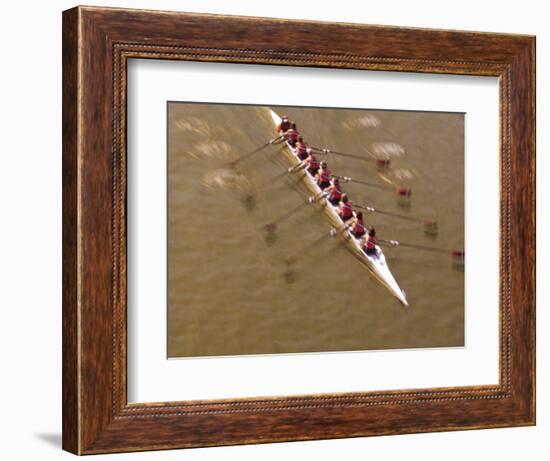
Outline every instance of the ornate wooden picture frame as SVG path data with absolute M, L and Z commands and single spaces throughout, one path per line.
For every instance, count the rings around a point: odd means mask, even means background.
M 528 36 L 375 26 L 86 7 L 79 7 L 63 12 L 63 449 L 78 454 L 85 454 L 406 433 L 533 425 L 535 421 L 535 38 Z M 127 401 L 126 288 L 126 68 L 130 58 L 265 64 L 446 74 L 496 76 L 500 82 L 500 280 L 499 385 L 276 397 L 135 404 Z M 282 47 L 273 42 L 274 34 L 288 37 Z

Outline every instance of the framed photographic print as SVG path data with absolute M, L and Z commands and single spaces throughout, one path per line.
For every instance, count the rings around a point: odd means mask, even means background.
M 86 454 L 529 425 L 535 424 L 535 226 L 534 37 L 527 36 L 87 7 L 77 7 L 63 13 L 63 447 L 70 452 Z

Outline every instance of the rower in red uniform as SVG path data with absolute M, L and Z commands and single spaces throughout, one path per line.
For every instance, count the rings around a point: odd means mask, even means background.
M 338 206 L 341 200 L 343 194 L 341 188 L 339 181 L 340 180 L 336 178 L 333 180 L 333 184 L 328 187 L 325 191 L 328 195 L 328 199 L 331 204 L 335 206 Z
M 300 135 L 296 144 L 296 150 L 298 158 L 302 161 L 306 159 L 309 155 L 309 150 L 307 143 L 304 142 L 302 137 Z
M 363 249 L 368 255 L 372 255 L 376 253 L 376 247 L 377 241 L 375 228 L 371 226 L 369 229 L 368 233 L 363 242 Z
M 351 231 L 353 235 L 357 238 L 361 238 L 366 232 L 365 224 L 364 224 L 362 212 L 357 212 L 355 218 L 353 222 Z
M 306 166 L 307 164 L 307 170 L 311 175 L 315 177 L 315 176 L 319 170 L 320 166 L 319 160 L 318 159 L 312 151 L 311 150 L 308 157 L 305 161 Z
M 299 138 L 299 134 L 296 128 L 296 124 L 295 123 L 291 123 L 290 128 L 284 133 L 284 137 L 293 148 L 296 147 L 296 143 L 297 143 Z
M 277 127 L 277 131 L 281 134 L 282 134 L 291 128 L 291 124 L 287 115 L 283 115 L 281 121 Z
M 348 198 L 346 194 L 342 194 L 342 198 L 341 198 L 339 214 L 340 218 L 345 222 L 346 222 L 351 219 L 354 218 L 354 215 L 352 207 L 352 203 Z
M 331 178 L 331 173 L 329 169 L 328 170 L 328 165 L 326 161 L 323 160 L 320 165 L 320 168 L 316 176 L 317 183 L 319 187 L 323 190 L 327 188 L 332 184 L 330 182 Z

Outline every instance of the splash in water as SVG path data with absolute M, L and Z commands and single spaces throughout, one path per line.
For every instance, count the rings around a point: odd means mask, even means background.
M 194 117 L 190 117 L 175 122 L 175 126 L 177 130 L 190 132 L 197 133 L 203 135 L 209 135 L 212 131 L 212 127 L 205 121 L 199 118 Z
M 191 151 L 188 151 L 188 155 L 198 159 L 205 158 L 210 158 L 225 161 L 235 160 L 236 154 L 228 143 L 224 141 L 208 141 L 206 142 L 196 144 Z
M 394 178 L 396 181 L 407 182 L 411 182 L 417 178 L 417 175 L 414 170 L 406 168 L 402 168 L 400 169 L 393 169 L 391 173 Z
M 379 118 L 372 114 L 368 114 L 362 117 L 350 120 L 344 121 L 341 124 L 344 129 L 348 131 L 351 131 L 355 129 L 362 128 L 377 128 L 381 126 L 381 122 Z
M 389 142 L 375 142 L 370 145 L 373 155 L 379 158 L 397 158 L 405 156 L 405 150 L 400 144 Z
M 250 188 L 250 184 L 247 178 L 243 174 L 230 169 L 220 169 L 207 172 L 203 178 L 203 184 L 209 188 L 214 188 L 238 190 L 247 190 Z
M 378 175 L 384 182 L 393 186 L 403 186 L 410 185 L 415 182 L 418 178 L 418 173 L 414 169 L 408 168 L 397 168 L 379 172 Z

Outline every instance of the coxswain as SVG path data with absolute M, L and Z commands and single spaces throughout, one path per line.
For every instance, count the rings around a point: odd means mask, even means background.
M 281 121 L 277 127 L 277 131 L 281 134 L 285 133 L 285 132 L 291 128 L 291 124 L 289 119 L 287 115 L 283 115 Z
M 291 123 L 291 125 L 289 129 L 284 133 L 284 136 L 287 141 L 293 148 L 296 147 L 296 143 L 298 142 L 299 136 L 295 123 Z
M 362 212 L 357 212 L 354 220 L 352 224 L 351 233 L 357 238 L 361 238 L 364 234 L 365 236 L 366 230 L 365 225 L 363 220 L 363 216 Z
M 311 151 L 310 152 L 308 157 L 305 161 L 306 166 L 307 164 L 307 170 L 314 178 L 318 171 L 319 171 L 320 165 L 319 161 L 315 154 Z
M 300 135 L 297 142 L 295 148 L 297 153 L 297 157 L 302 161 L 306 159 L 309 155 L 309 150 L 308 145 L 304 142 L 302 137 Z
M 369 228 L 367 236 L 364 238 L 363 242 L 363 250 L 369 255 L 375 254 L 376 252 L 376 243 L 377 245 L 376 232 L 373 226 L 369 227 Z
M 342 194 L 342 198 L 341 198 L 339 214 L 340 218 L 345 222 L 346 222 L 351 219 L 354 218 L 354 215 L 351 202 L 348 198 L 346 194 Z
M 324 191 L 329 194 L 328 195 L 328 199 L 331 204 L 335 206 L 338 206 L 341 200 L 343 194 L 341 188 L 339 181 L 336 177 L 333 181 L 332 185 L 331 185 Z
M 323 190 L 327 188 L 331 185 L 330 180 L 331 182 L 331 173 L 325 160 L 323 160 L 320 165 L 320 168 L 316 176 L 317 183 L 319 187 Z

